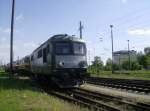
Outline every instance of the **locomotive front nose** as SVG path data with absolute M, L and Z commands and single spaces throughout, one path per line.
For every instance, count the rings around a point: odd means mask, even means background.
M 87 67 L 87 62 L 85 61 L 80 61 L 82 62 L 78 62 L 80 63 L 78 64 L 80 68 L 84 68 Z
M 63 68 L 64 68 L 64 62 L 60 61 L 58 64 L 58 67 Z
M 87 65 L 86 60 L 86 48 L 85 43 L 79 42 L 56 42 L 55 45 L 55 60 L 56 68 L 77 68 L 75 69 L 80 68 L 86 68 Z

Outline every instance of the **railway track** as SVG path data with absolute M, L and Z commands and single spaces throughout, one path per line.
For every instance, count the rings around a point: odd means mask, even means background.
M 115 88 L 130 90 L 138 92 L 143 93 L 149 94 L 150 92 L 150 81 L 138 80 L 121 79 L 107 78 L 106 78 L 90 77 L 86 79 L 86 82 L 92 84 L 105 86 Z
M 136 111 L 149 111 L 150 109 L 150 105 L 143 103 L 134 103 L 128 102 L 119 97 L 116 97 L 99 93 L 79 88 L 69 89 L 63 90 L 62 88 L 61 90 L 59 89 L 52 90 L 42 86 L 42 89 L 47 93 L 51 95 L 53 95 L 60 98 L 72 103 L 77 104 L 84 107 L 87 107 L 92 110 L 105 111 L 129 111 L 127 110 Z
M 109 105 L 102 102 L 100 102 L 91 98 L 87 96 L 86 97 L 79 93 L 76 93 L 72 90 L 63 91 L 61 90 L 52 90 L 48 91 L 49 90 L 45 91 L 49 94 L 53 95 L 62 99 L 66 100 L 75 104 L 77 104 L 84 107 L 88 107 L 90 109 L 94 111 L 122 111 L 114 107 L 110 106 Z
M 133 101 L 125 100 L 125 98 L 113 96 L 105 94 L 99 93 L 101 92 L 96 92 L 89 90 L 79 88 L 65 89 L 60 89 L 53 87 L 48 84 L 45 84 L 44 80 L 42 83 L 38 82 L 39 86 L 42 90 L 48 94 L 53 95 L 62 99 L 66 101 L 71 102 L 75 104 L 77 104 L 81 106 L 86 107 L 94 111 L 94 110 L 99 111 L 150 111 L 150 105 L 145 103 L 137 103 Z
M 96 100 L 100 102 L 108 105 L 109 103 L 109 106 L 114 107 L 119 110 L 122 111 L 126 110 L 126 111 L 130 110 L 134 111 L 132 110 L 137 111 L 149 111 L 150 109 L 150 105 L 145 103 L 133 102 L 126 101 L 126 100 L 120 97 L 117 97 L 109 95 L 104 94 L 97 92 L 87 90 L 83 89 L 79 89 L 79 88 L 72 91 L 72 92 L 75 96 L 76 94 L 79 95 L 79 94 L 85 97 L 92 98 L 94 100 Z

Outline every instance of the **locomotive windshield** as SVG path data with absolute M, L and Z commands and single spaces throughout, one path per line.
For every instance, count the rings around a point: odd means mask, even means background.
M 82 43 L 73 43 L 73 48 L 74 54 L 83 54 L 81 55 L 85 54 L 85 45 Z
M 65 54 L 76 55 L 84 55 L 86 52 L 85 44 L 84 43 L 74 42 L 66 42 L 62 43 L 56 43 L 55 48 L 55 53 L 61 55 Z
M 56 43 L 56 54 L 70 54 L 71 52 L 71 44 L 69 43 Z

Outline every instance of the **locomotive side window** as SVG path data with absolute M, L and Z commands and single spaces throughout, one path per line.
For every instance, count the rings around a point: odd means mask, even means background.
M 50 51 L 49 45 L 47 45 L 46 49 L 47 47 L 47 53 L 51 52 Z
M 82 43 L 73 43 L 73 46 L 74 54 L 83 54 L 81 55 L 85 54 L 85 45 Z
M 34 58 L 34 57 L 32 54 L 31 59 L 32 62 Z
M 43 51 L 43 61 L 44 63 L 47 62 L 47 55 L 46 48 L 44 48 Z
M 38 58 L 42 57 L 42 49 L 38 51 Z
M 70 54 L 71 52 L 71 44 L 69 43 L 56 43 L 56 45 L 55 50 L 56 54 Z
M 29 63 L 30 60 L 29 57 L 27 57 L 24 59 L 24 63 Z

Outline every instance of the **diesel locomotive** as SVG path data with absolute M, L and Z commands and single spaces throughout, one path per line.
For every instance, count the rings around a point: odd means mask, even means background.
M 32 52 L 30 56 L 27 56 L 23 59 L 25 60 L 20 60 L 19 66 L 18 69 L 29 71 L 37 78 L 45 78 L 49 80 L 50 81 L 54 81 L 54 83 L 60 87 L 68 87 L 77 86 L 83 84 L 84 80 L 84 77 L 88 74 L 86 73 L 87 69 L 87 60 L 86 53 L 87 53 L 85 41 L 79 38 L 65 34 L 58 34 L 60 35 L 55 35 L 50 38 L 42 44 L 36 49 Z

